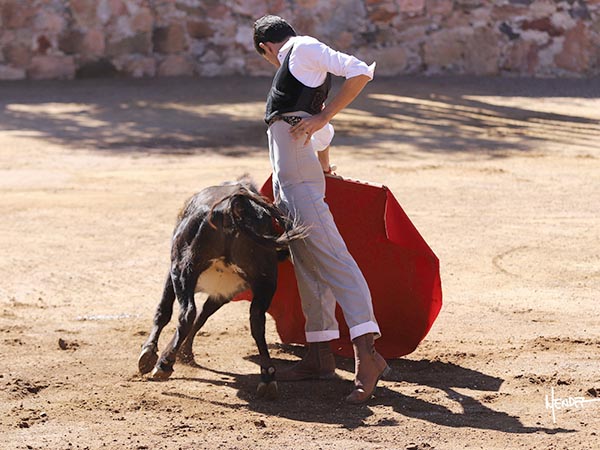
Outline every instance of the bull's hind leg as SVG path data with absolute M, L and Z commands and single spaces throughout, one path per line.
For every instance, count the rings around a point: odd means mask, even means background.
M 158 342 L 161 331 L 171 319 L 175 297 L 175 293 L 170 275 L 170 273 L 166 280 L 162 296 L 154 316 L 153 323 L 153 327 L 148 338 L 142 347 L 142 350 L 138 359 L 138 367 L 141 374 L 145 374 L 151 371 L 158 359 Z
M 257 388 L 257 393 L 259 397 L 264 397 L 268 399 L 275 399 L 278 395 L 278 390 L 277 383 L 275 379 L 275 367 L 270 357 L 265 337 L 266 312 L 270 304 L 275 291 L 275 284 L 268 281 L 264 281 L 253 288 L 253 299 L 250 308 L 250 322 L 252 335 L 257 345 L 260 357 L 261 376 L 261 380 Z
M 181 348 L 178 353 L 178 358 L 181 362 L 190 364 L 194 363 L 193 344 L 195 336 L 204 324 L 206 323 L 207 319 L 223 306 L 227 301 L 220 297 L 209 296 L 203 305 L 202 310 L 198 313 L 191 330 L 183 343 Z
M 194 289 L 197 281 L 198 275 L 190 272 L 185 273 L 172 276 L 175 291 L 180 307 L 180 311 L 178 325 L 175 333 L 172 339 L 161 355 L 151 374 L 152 378 L 158 380 L 168 379 L 172 373 L 177 353 L 183 342 L 188 335 L 193 324 L 196 314 L 196 309 L 194 299 Z

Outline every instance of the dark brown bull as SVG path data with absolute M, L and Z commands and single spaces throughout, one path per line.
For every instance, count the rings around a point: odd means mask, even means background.
M 258 395 L 273 398 L 278 394 L 274 367 L 269 354 L 265 338 L 265 315 L 276 289 L 278 261 L 288 254 L 288 242 L 304 237 L 306 229 L 294 223 L 267 200 L 260 196 L 255 187 L 245 180 L 206 188 L 189 199 L 179 215 L 172 239 L 171 268 L 165 284 L 162 296 L 154 317 L 152 330 L 142 349 L 138 362 L 139 369 L 142 374 L 151 373 L 152 379 L 167 379 L 172 373 L 176 357 L 185 362 L 192 362 L 194 358 L 192 348 L 194 337 L 210 316 L 239 293 L 250 288 L 254 294 L 250 307 L 250 320 L 251 332 L 260 353 L 261 381 L 257 389 Z M 171 318 L 175 297 L 180 305 L 179 322 L 174 336 L 158 359 L 158 336 Z M 197 313 L 194 298 L 195 292 L 205 292 L 208 296 L 201 310 Z M 275 222 L 279 224 L 283 233 L 276 232 Z

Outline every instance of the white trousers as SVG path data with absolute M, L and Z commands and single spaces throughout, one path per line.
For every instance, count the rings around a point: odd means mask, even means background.
M 324 342 L 339 338 L 339 330 L 335 315 L 336 302 L 341 306 L 352 339 L 370 332 L 380 337 L 380 331 L 374 315 L 369 288 L 358 266 L 349 252 L 337 228 L 328 206 L 324 201 L 325 189 L 325 178 L 316 154 L 311 144 L 305 146 L 303 140 L 293 140 L 289 132 L 290 125 L 283 121 L 277 121 L 270 126 L 268 131 L 270 158 L 273 170 L 273 189 L 276 202 L 285 210 L 310 228 L 308 238 L 291 243 L 290 248 L 306 323 L 305 329 L 307 342 Z M 307 115 L 304 113 L 293 113 L 289 115 Z

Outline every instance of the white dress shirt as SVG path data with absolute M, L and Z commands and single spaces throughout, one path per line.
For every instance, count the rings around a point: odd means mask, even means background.
M 328 71 L 337 76 L 341 76 L 347 79 L 360 75 L 366 75 L 372 80 L 376 63 L 369 65 L 355 57 L 332 49 L 311 36 L 293 36 L 283 45 L 278 53 L 278 60 L 282 65 L 291 47 L 293 47 L 289 62 L 289 70 L 296 79 L 305 85 L 312 88 L 320 86 L 325 80 Z

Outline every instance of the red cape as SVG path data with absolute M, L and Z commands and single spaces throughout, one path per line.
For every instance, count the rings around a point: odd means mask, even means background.
M 380 326 L 382 337 L 376 341 L 376 348 L 386 358 L 397 358 L 412 352 L 429 331 L 441 308 L 442 296 L 438 259 L 418 232 L 387 187 L 338 177 L 326 176 L 326 199 L 339 230 L 349 250 L 365 276 L 371 292 L 375 315 Z M 279 265 L 278 286 L 269 311 L 276 323 L 276 328 L 283 343 L 305 343 L 304 320 L 293 267 L 289 260 Z M 339 305 L 335 311 L 340 328 L 340 338 L 332 342 L 332 347 L 337 354 L 352 358 L 353 352 L 348 329 Z M 261 193 L 273 200 L 271 177 L 262 186 Z

